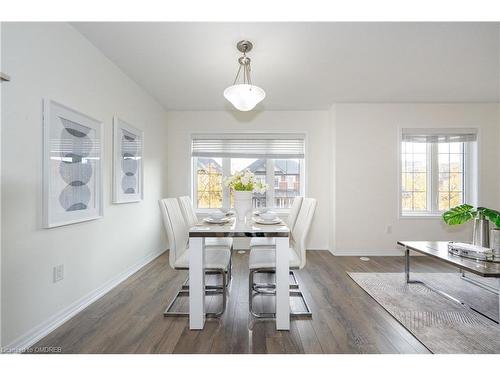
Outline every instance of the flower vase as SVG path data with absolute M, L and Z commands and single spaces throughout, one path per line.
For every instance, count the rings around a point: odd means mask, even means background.
M 252 191 L 234 191 L 234 208 L 237 214 L 238 220 L 243 221 L 245 218 L 247 213 L 252 210 Z

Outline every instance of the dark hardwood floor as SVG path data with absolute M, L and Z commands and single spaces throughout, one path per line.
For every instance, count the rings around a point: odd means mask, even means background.
M 273 320 L 257 321 L 248 316 L 248 253 L 240 254 L 235 251 L 233 261 L 233 278 L 226 312 L 221 319 L 208 320 L 203 331 L 190 331 L 187 317 L 164 318 L 162 314 L 167 304 L 186 277 L 187 272 L 172 270 L 168 264 L 168 253 L 163 254 L 110 292 L 36 344 L 35 347 L 46 346 L 61 347 L 63 353 L 428 353 L 427 349 L 376 302 L 349 278 L 346 272 L 403 272 L 403 257 L 372 257 L 369 262 L 362 261 L 357 257 L 336 257 L 325 251 L 308 251 L 306 268 L 296 273 L 313 312 L 313 319 L 292 320 L 290 332 L 275 331 Z M 453 272 L 453 269 L 424 257 L 415 257 L 411 269 L 418 272 Z M 272 297 L 256 297 L 256 307 L 261 309 L 272 308 Z M 212 296 L 208 308 L 214 310 L 218 301 Z M 187 309 L 186 300 L 177 307 Z M 294 309 L 300 307 L 299 302 L 293 302 Z

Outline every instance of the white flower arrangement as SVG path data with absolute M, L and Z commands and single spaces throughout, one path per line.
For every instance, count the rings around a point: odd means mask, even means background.
M 224 178 L 224 185 L 236 191 L 250 191 L 262 194 L 265 193 L 268 188 L 268 184 L 264 183 L 256 178 L 255 174 L 247 169 L 236 173 L 230 177 Z

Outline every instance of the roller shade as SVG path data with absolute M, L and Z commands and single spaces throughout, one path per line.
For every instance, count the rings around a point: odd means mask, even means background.
M 301 134 L 229 134 L 210 135 L 198 134 L 192 136 L 192 156 L 201 157 L 266 158 L 275 159 L 298 158 L 304 158 L 305 150 L 305 135 Z
M 441 143 L 464 142 L 472 142 L 477 141 L 477 133 L 474 129 L 454 130 L 446 131 L 418 129 L 403 129 L 402 136 L 402 142 L 427 143 Z

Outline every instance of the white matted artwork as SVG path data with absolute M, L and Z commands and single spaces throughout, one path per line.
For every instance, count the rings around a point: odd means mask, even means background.
M 102 155 L 103 157 L 102 122 L 51 100 L 44 100 L 43 113 L 44 142 L 43 149 L 43 224 L 45 228 L 51 228 L 96 219 L 103 216 L 102 170 L 103 166 Z
M 138 129 L 115 116 L 114 119 L 114 135 L 113 166 L 113 203 L 122 203 L 137 202 L 143 200 L 143 131 Z

